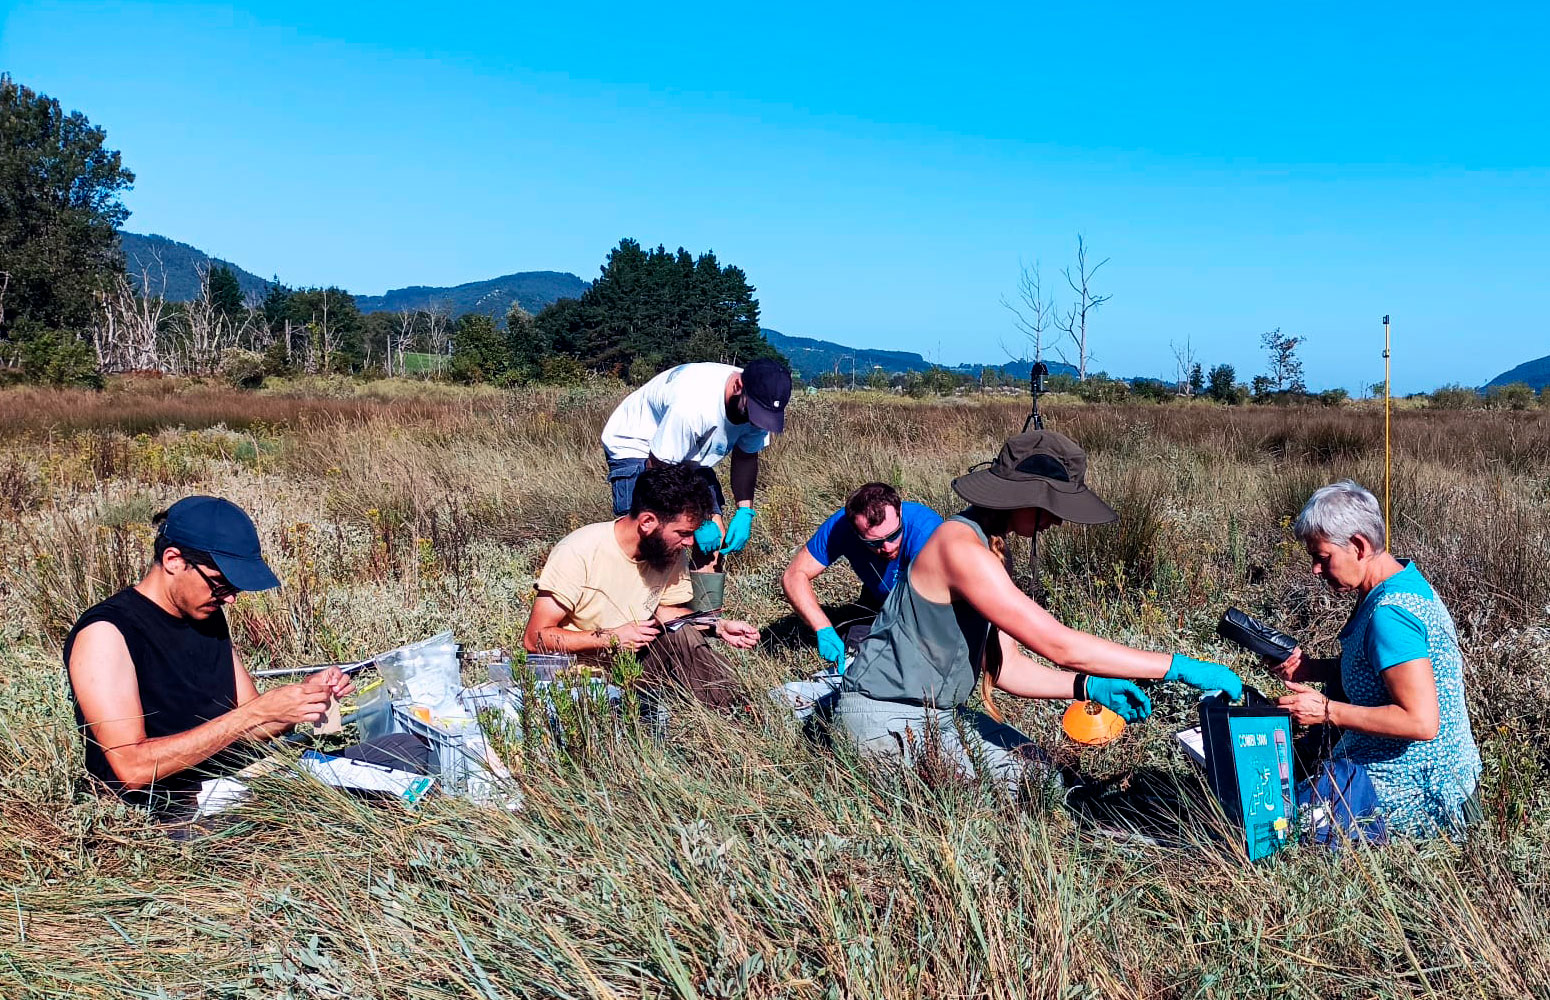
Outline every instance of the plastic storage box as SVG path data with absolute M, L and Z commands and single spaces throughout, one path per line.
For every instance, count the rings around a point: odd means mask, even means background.
M 471 775 L 487 773 L 484 752 L 484 741 L 477 722 L 470 722 L 467 727 L 445 728 L 423 722 L 412 714 L 410 704 L 395 701 L 392 707 L 394 725 L 398 731 L 411 733 L 427 742 L 431 752 L 431 772 L 439 776 L 442 789 L 446 794 L 461 795 L 467 792 Z

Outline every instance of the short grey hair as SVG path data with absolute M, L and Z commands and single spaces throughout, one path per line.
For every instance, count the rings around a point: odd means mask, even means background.
M 1372 493 L 1352 480 L 1347 479 L 1320 488 L 1310 497 L 1293 525 L 1293 533 L 1300 542 L 1319 539 L 1347 548 L 1357 534 L 1367 539 L 1378 552 L 1386 550 L 1386 527 L 1378 500 Z

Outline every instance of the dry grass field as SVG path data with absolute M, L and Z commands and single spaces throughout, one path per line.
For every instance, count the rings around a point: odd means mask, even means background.
M 1097 837 L 1054 802 L 1007 803 L 993 789 L 922 773 L 878 772 L 805 738 L 771 705 L 732 720 L 683 706 L 661 741 L 633 731 L 514 761 L 527 806 L 516 814 L 440 799 L 412 815 L 294 783 L 265 784 L 232 823 L 196 840 L 173 841 L 136 811 L 90 794 L 63 686 L 58 643 L 81 610 L 139 576 L 148 555 L 151 513 L 191 491 L 226 495 L 253 513 L 284 588 L 238 599 L 230 620 L 251 667 L 357 658 L 451 627 L 468 647 L 518 646 L 535 576 L 549 545 L 570 529 L 609 516 L 597 432 L 623 388 L 610 384 L 501 393 L 419 385 L 320 383 L 256 395 L 168 380 L 117 384 L 104 393 L 12 389 L 0 398 L 0 997 L 29 997 L 1100 997 L 1550 997 L 1550 787 L 1550 413 L 1405 411 L 1395 415 L 1394 550 L 1417 560 L 1450 605 L 1464 635 L 1471 713 L 1486 765 L 1483 822 L 1465 842 L 1408 843 L 1335 855 L 1304 847 L 1251 867 L 1210 843 L 1211 816 L 1191 817 L 1183 850 Z M 1134 645 L 1224 659 L 1272 694 L 1278 685 L 1213 637 L 1222 607 L 1233 602 L 1328 650 L 1347 608 L 1313 582 L 1287 525 L 1313 487 L 1346 475 L 1382 489 L 1382 418 L 1377 410 L 1053 405 L 1047 421 L 1090 449 L 1092 483 L 1123 515 L 1117 526 L 1052 531 L 1040 556 L 1049 607 L 1067 622 Z M 864 393 L 799 397 L 764 467 L 753 543 L 730 564 L 729 604 L 756 623 L 785 615 L 777 580 L 788 556 L 856 484 L 876 477 L 946 512 L 953 508 L 948 482 L 1022 426 L 1021 401 L 917 401 Z M 1010 717 L 1070 767 L 1095 778 L 1158 772 L 1193 781 L 1170 736 L 1194 721 L 1189 691 L 1157 689 L 1155 716 L 1101 751 L 1064 746 L 1054 706 L 1003 703 Z M 789 647 L 739 656 L 751 690 L 818 668 L 814 653 Z M 847 598 L 854 584 L 826 575 L 825 596 Z

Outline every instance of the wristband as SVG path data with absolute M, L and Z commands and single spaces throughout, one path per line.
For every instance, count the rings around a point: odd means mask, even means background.
M 1088 700 L 1088 675 L 1081 672 L 1075 672 L 1075 678 L 1072 697 L 1074 701 L 1084 701 Z

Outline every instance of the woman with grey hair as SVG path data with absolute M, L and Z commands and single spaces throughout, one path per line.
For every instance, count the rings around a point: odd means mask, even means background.
M 1469 811 L 1482 767 L 1465 706 L 1462 660 L 1455 625 L 1446 607 L 1413 563 L 1396 559 L 1387 549 L 1386 528 L 1377 499 L 1354 481 L 1344 480 L 1316 490 L 1292 527 L 1312 559 L 1312 572 L 1336 592 L 1357 594 L 1357 605 L 1340 635 L 1341 655 L 1332 659 L 1313 659 L 1298 648 L 1276 669 L 1293 693 L 1278 700 L 1300 726 L 1327 723 L 1344 731 L 1321 775 L 1305 786 L 1303 802 L 1317 807 L 1333 785 L 1348 799 L 1349 781 L 1368 779 L 1387 830 L 1421 836 L 1460 827 Z M 1335 700 L 1307 685 L 1339 679 L 1347 700 Z

